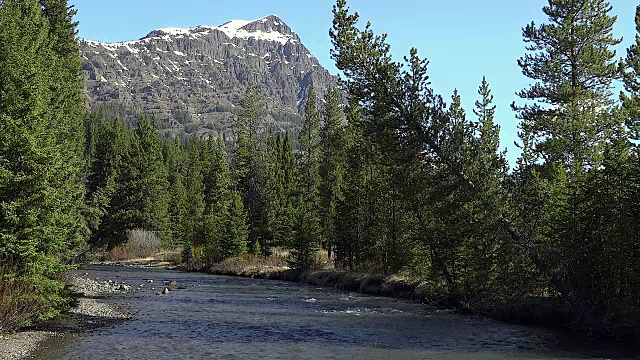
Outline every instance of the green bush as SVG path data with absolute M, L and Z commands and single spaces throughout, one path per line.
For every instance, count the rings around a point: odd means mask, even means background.
M 22 327 L 30 325 L 35 321 L 47 320 L 56 316 L 69 304 L 69 299 L 65 293 L 65 287 L 62 281 L 50 279 L 43 276 L 20 276 L 14 267 L 8 262 L 0 261 L 0 333 L 4 333 L 16 331 Z

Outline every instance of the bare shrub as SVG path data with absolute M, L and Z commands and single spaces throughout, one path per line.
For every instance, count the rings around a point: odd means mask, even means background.
M 148 257 L 160 251 L 161 249 L 161 239 L 152 232 L 141 229 L 135 229 L 128 231 L 128 236 L 127 245 L 134 255 L 138 257 Z
M 161 251 L 161 239 L 152 232 L 142 229 L 128 230 L 126 244 L 117 247 L 105 254 L 105 260 L 116 261 L 145 258 L 151 257 Z
M 0 259 L 0 334 L 16 331 L 23 326 L 29 325 L 42 311 L 46 310 L 39 298 L 38 293 L 34 286 L 27 281 L 17 276 L 14 270 L 10 264 Z

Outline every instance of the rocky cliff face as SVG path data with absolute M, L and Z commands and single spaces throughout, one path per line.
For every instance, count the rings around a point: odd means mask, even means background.
M 263 99 L 268 121 L 273 121 L 277 128 L 299 125 L 305 95 L 309 85 L 313 83 L 321 103 L 328 88 L 336 86 L 337 79 L 324 69 L 301 42 L 299 37 L 278 16 L 268 16 L 254 21 L 234 20 L 219 26 L 200 26 L 192 28 L 170 28 L 154 30 L 140 40 L 117 43 L 105 43 L 89 40 L 80 40 L 89 103 L 97 108 L 102 105 L 124 107 L 131 118 L 142 112 L 155 114 L 162 131 L 168 134 L 182 132 L 204 134 L 212 131 L 218 134 L 229 134 L 234 116 L 240 113 L 240 100 L 249 85 L 257 85 Z

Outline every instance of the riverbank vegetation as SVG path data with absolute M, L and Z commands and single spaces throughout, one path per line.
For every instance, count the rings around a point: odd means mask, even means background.
M 0 280 L 0 296 L 3 300 L 0 330 L 11 330 L 33 320 L 47 319 L 57 315 L 68 303 L 63 284 L 56 276 L 72 263 L 77 248 L 81 246 L 86 230 L 84 218 L 84 142 L 83 119 L 86 114 L 80 66 L 79 49 L 76 39 L 76 25 L 73 20 L 74 10 L 67 7 L 66 0 L 42 0 L 38 1 L 3 1 L 0 6 L 0 259 L 3 269 Z M 12 314 L 27 309 L 16 321 L 12 321 Z
M 337 0 L 331 32 L 332 57 L 343 74 L 342 86 L 318 100 L 312 85 L 305 92 L 304 122 L 300 128 L 282 129 L 266 121 L 259 90 L 250 86 L 242 100 L 243 114 L 234 120 L 234 138 L 197 137 L 161 138 L 152 116 L 142 115 L 136 124 L 126 124 L 104 109 L 85 114 L 73 10 L 62 0 L 35 0 L 0 4 L 0 250 L 0 258 L 14 266 L 2 276 L 2 285 L 17 278 L 31 285 L 38 303 L 47 307 L 22 322 L 54 316 L 64 306 L 63 286 L 56 278 L 86 246 L 127 257 L 164 249 L 180 249 L 182 263 L 231 273 L 265 267 L 289 267 L 319 279 L 338 276 L 312 271 L 317 267 L 333 268 L 346 279 L 357 273 L 374 274 L 367 286 L 383 288 L 397 273 L 423 287 L 417 295 L 503 318 L 523 303 L 536 307 L 536 298 L 560 304 L 574 324 L 599 337 L 637 338 L 640 331 L 640 102 L 640 36 L 619 61 L 612 48 L 621 42 L 611 33 L 615 19 L 606 0 L 552 1 L 543 9 L 548 21 L 522 29 L 528 51 L 517 62 L 533 85 L 517 93 L 523 100 L 511 106 L 520 122 L 518 144 L 523 153 L 511 170 L 501 149 L 489 79 L 478 76 L 478 93 L 473 114 L 465 112 L 457 90 L 446 99 L 431 88 L 427 62 L 414 48 L 400 63 L 392 58 L 386 36 L 375 34 L 369 25 L 362 28 L 344 0 Z M 625 86 L 619 96 L 611 92 L 617 80 Z M 640 6 L 636 20 L 640 33 Z

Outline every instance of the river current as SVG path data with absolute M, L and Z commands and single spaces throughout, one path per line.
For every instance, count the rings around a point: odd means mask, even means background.
M 590 359 L 639 358 L 630 351 L 622 351 L 619 345 L 589 340 L 583 335 L 558 330 L 503 323 L 474 316 L 466 316 L 420 304 L 288 282 L 228 277 L 165 270 L 116 267 L 95 267 L 81 270 L 93 278 L 123 282 L 138 289 L 131 294 L 112 296 L 107 300 L 134 314 L 132 319 L 82 333 L 52 339 L 36 358 L 48 360 L 149 359 L 421 359 Z M 161 283 L 174 279 L 180 288 L 163 295 L 156 295 L 165 288 Z

